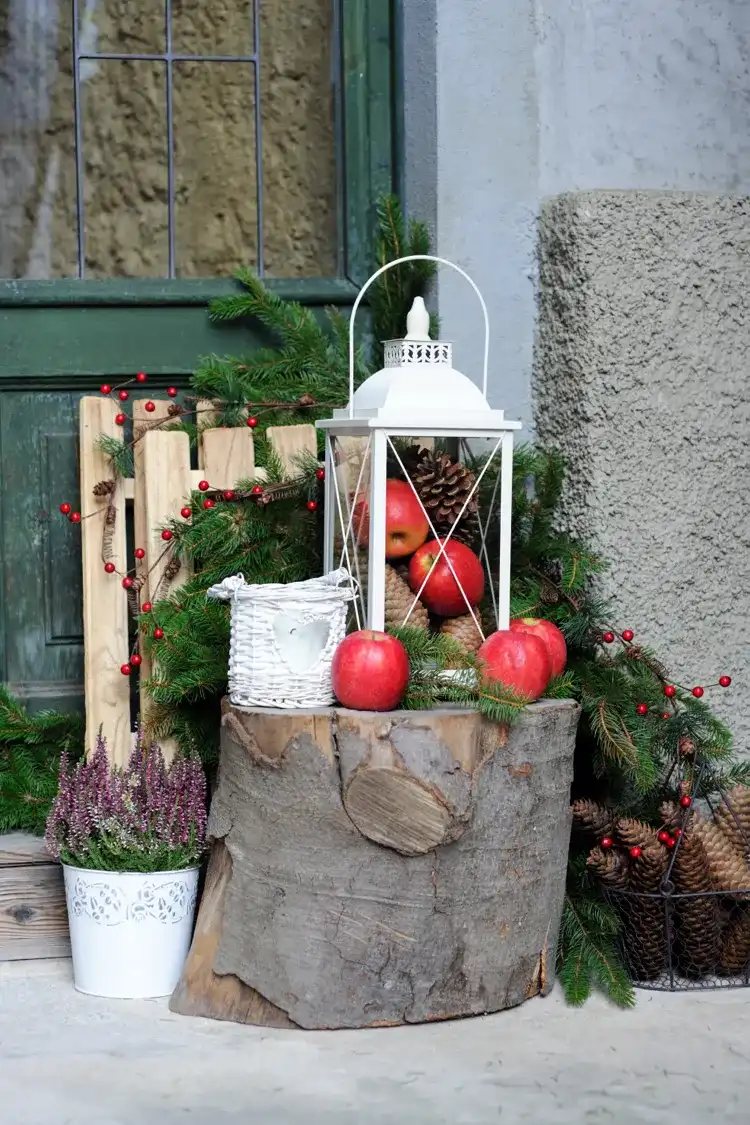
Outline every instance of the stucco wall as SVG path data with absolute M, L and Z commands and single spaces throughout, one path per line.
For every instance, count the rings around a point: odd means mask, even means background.
M 412 211 L 433 214 L 429 167 L 435 184 L 434 223 L 439 251 L 468 269 L 488 297 L 493 324 L 491 387 L 493 402 L 532 427 L 531 379 L 535 323 L 537 219 L 542 198 L 568 191 L 595 189 L 693 190 L 734 193 L 750 192 L 750 4 L 743 0 L 591 0 L 404 0 L 407 198 Z M 452 279 L 440 280 L 439 302 L 446 335 L 454 340 L 457 365 L 470 374 L 477 371 L 481 358 L 477 313 L 470 294 Z M 435 81 L 437 118 L 422 104 L 425 85 Z M 432 143 L 432 161 L 424 149 Z
M 731 723 L 738 745 L 750 753 L 750 697 L 748 679 L 750 615 L 750 384 L 747 373 L 750 366 L 750 199 L 696 194 L 604 191 L 566 195 L 544 205 L 540 234 L 540 320 L 534 385 L 539 438 L 563 450 L 570 466 L 565 519 L 613 564 L 604 586 L 616 599 L 618 624 L 633 628 L 638 638 L 666 653 L 682 684 L 706 684 L 726 672 L 734 677 L 733 689 L 711 691 L 706 698 Z

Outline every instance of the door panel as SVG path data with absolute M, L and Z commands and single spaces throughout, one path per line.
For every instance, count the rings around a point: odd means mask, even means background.
M 11 392 L 0 396 L 0 480 L 2 484 L 2 507 L 0 519 L 3 625 L 1 643 L 4 681 L 34 709 L 45 706 L 78 707 L 83 699 L 80 536 L 75 526 L 62 518 L 57 508 L 64 498 L 74 505 L 79 503 L 77 460 L 78 401 L 80 393 Z

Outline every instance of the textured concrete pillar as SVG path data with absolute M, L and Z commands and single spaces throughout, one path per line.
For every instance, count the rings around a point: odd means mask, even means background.
M 750 199 L 724 196 L 652 191 L 598 191 L 557 196 L 543 206 L 540 233 L 540 310 L 534 380 L 537 427 L 541 440 L 564 450 L 570 467 L 564 519 L 612 563 L 605 587 L 615 598 L 618 624 L 634 628 L 637 639 L 662 651 L 679 681 L 691 685 L 716 681 L 722 672 L 734 676 L 734 688 L 707 692 L 706 699 L 732 725 L 737 745 L 750 752 L 750 696 L 748 689 L 750 600 Z

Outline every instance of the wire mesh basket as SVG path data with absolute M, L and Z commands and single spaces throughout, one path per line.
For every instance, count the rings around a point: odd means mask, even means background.
M 633 984 L 644 989 L 675 991 L 729 987 L 748 987 L 750 983 L 750 891 L 734 892 L 731 897 L 719 891 L 700 893 L 678 893 L 670 880 L 656 893 L 607 890 L 605 896 L 618 913 L 622 925 L 620 939 L 621 952 Z
M 750 785 L 737 784 L 725 792 L 704 765 L 695 761 L 681 777 L 669 774 L 658 809 L 643 818 L 622 815 L 592 802 L 580 801 L 573 806 L 578 825 L 599 836 L 599 843 L 588 853 L 587 869 L 598 880 L 605 899 L 619 917 L 621 953 L 635 987 L 674 991 L 727 987 L 747 987 L 750 983 Z

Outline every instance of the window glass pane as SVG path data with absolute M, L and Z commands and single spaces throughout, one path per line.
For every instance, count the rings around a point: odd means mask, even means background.
M 174 53 L 244 55 L 254 51 L 253 8 L 259 11 L 260 134 L 256 128 L 256 76 L 253 62 L 173 62 L 173 118 L 175 273 L 182 276 L 226 276 L 240 265 L 255 265 L 273 276 L 331 276 L 337 274 L 337 179 L 333 84 L 333 0 L 260 0 L 259 8 L 250 0 L 172 0 Z M 71 0 L 0 0 L 0 277 L 46 278 L 78 275 L 78 202 L 84 213 L 85 277 L 169 276 L 167 61 L 80 59 L 81 201 L 77 197 Z M 79 0 L 79 54 L 161 54 L 166 48 L 164 0 Z M 262 192 L 257 191 L 257 164 L 262 166 Z M 258 224 L 262 217 L 262 255 L 258 247 Z
M 26 0 L 0 0 L 0 277 L 21 278 L 49 278 L 77 274 L 74 118 L 72 92 L 72 39 L 69 0 L 51 0 L 43 4 L 33 4 Z
M 257 200 L 256 183 L 254 70 L 251 63 L 230 63 L 183 62 L 174 64 L 173 81 L 176 261 L 178 276 L 225 276 L 242 265 L 257 266 Z
M 79 0 L 79 27 L 80 51 L 84 54 L 120 53 L 135 54 L 163 53 L 166 46 L 165 0 Z
M 276 277 L 337 275 L 336 155 L 332 77 L 333 69 L 333 0 L 274 0 L 261 4 L 260 33 L 261 72 L 261 106 L 263 141 L 264 227 L 265 272 Z
M 172 29 L 173 51 L 178 54 L 235 56 L 252 54 L 254 45 L 253 0 L 172 0 Z M 266 0 L 266 3 L 281 3 L 285 0 Z
M 86 277 L 165 277 L 168 273 L 167 142 L 165 80 L 166 67 L 159 62 L 85 61 L 81 63 L 81 100 L 84 182 Z

